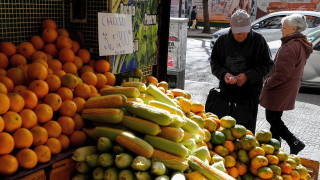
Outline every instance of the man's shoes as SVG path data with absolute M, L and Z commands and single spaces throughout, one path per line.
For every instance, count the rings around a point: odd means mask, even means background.
M 290 148 L 290 154 L 294 154 L 296 155 L 302 150 L 305 148 L 305 144 L 297 138 L 293 138 L 289 143 L 288 141 L 288 144 Z

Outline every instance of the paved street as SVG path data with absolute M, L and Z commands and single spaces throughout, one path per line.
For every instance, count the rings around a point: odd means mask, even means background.
M 305 149 L 299 153 L 299 156 L 308 159 L 320 161 L 320 93 L 311 95 L 308 89 L 300 92 L 296 100 L 296 108 L 291 111 L 285 111 L 283 115 L 283 119 L 285 123 L 293 133 L 297 135 L 306 145 Z M 198 38 L 188 38 L 187 45 L 186 64 L 185 87 L 192 95 L 192 100 L 196 100 L 205 103 L 209 90 L 214 87 L 218 87 L 218 81 L 211 73 L 209 58 L 211 52 L 210 45 L 210 39 Z M 257 130 L 262 129 L 269 129 L 269 123 L 265 120 L 264 109 L 260 105 L 258 115 Z M 282 146 L 288 154 L 289 152 L 289 146 L 283 142 Z M 311 93 L 313 93 L 320 90 L 311 90 Z

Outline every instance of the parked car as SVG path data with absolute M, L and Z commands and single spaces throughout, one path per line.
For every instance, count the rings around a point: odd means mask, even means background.
M 310 31 L 306 34 L 308 41 L 312 43 L 313 45 L 313 51 L 306 63 L 303 74 L 302 82 L 301 86 L 303 87 L 314 88 L 320 88 L 320 26 Z M 268 42 L 269 47 L 271 51 L 272 57 L 274 58 L 277 52 L 281 45 L 281 40 L 278 40 L 274 41 Z
M 279 11 L 281 12 L 276 12 L 268 14 L 254 21 L 251 25 L 253 30 L 263 35 L 267 42 L 277 40 L 281 38 L 282 34 L 280 30 L 282 26 L 281 21 L 282 18 L 289 15 L 296 13 L 298 13 L 306 16 L 308 27 L 303 33 L 305 34 L 316 27 L 320 25 L 320 12 L 310 11 Z M 219 30 L 212 34 L 212 37 L 210 45 L 212 49 L 215 42 L 220 35 L 225 34 L 229 31 L 230 28 L 227 28 Z

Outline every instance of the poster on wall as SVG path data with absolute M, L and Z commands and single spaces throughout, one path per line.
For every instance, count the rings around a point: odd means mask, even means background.
M 170 11 L 170 16 L 173 17 L 179 17 L 179 4 L 180 0 L 171 0 Z
M 142 68 L 153 65 L 157 62 L 158 34 L 158 26 L 159 18 L 157 13 L 158 5 L 158 0 L 113 0 L 113 5 L 112 12 L 120 14 L 127 14 L 131 15 L 132 19 L 133 50 L 133 53 L 120 55 L 115 55 L 111 57 L 112 65 L 111 69 L 112 73 L 117 74 L 123 72 L 131 71 L 137 68 Z

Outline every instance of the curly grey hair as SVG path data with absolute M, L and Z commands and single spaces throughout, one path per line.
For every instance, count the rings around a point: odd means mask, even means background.
M 304 31 L 307 27 L 307 24 L 305 16 L 304 16 L 300 14 L 292 14 L 292 15 L 284 17 L 281 21 L 282 25 L 284 22 L 285 21 L 287 21 L 290 27 L 295 27 L 297 28 L 296 32 L 300 32 Z

